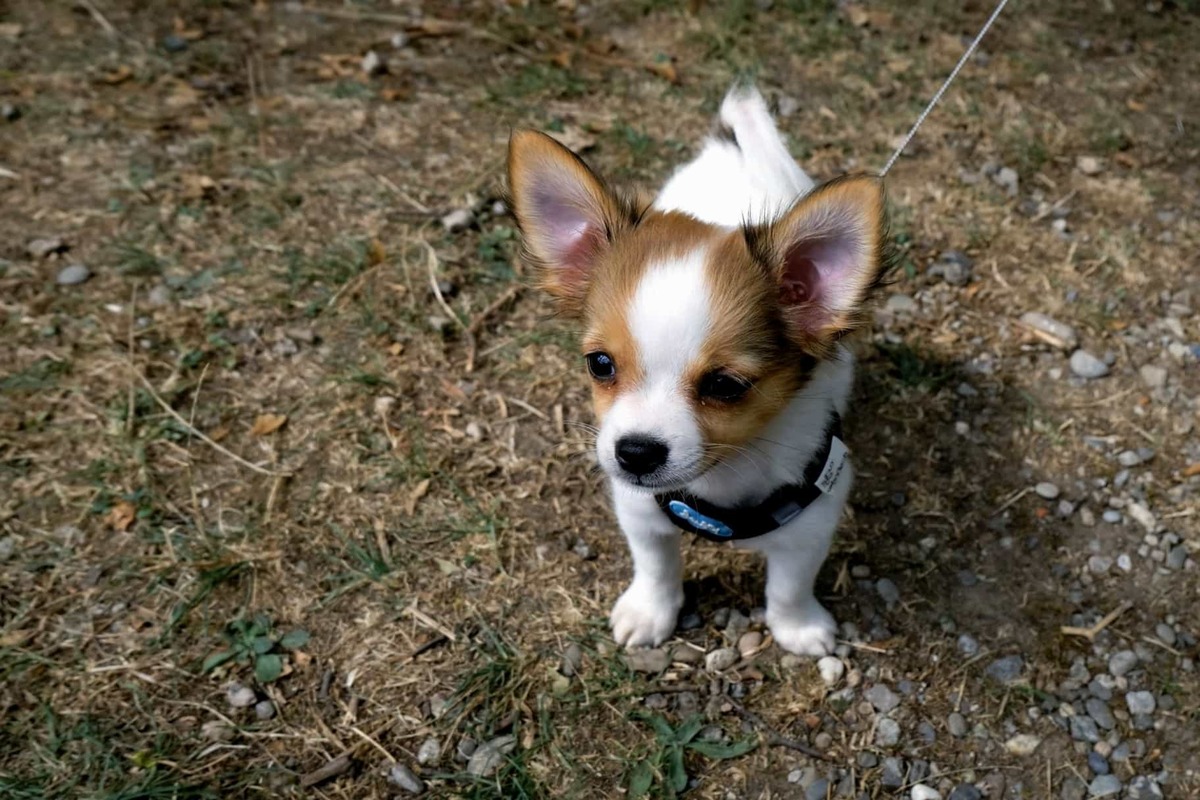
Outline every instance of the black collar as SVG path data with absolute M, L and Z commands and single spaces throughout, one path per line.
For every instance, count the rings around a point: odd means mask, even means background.
M 840 415 L 833 410 L 826 426 L 822 445 L 806 465 L 800 482 L 782 486 L 756 505 L 736 505 L 732 507 L 721 507 L 683 491 L 677 491 L 656 495 L 658 505 L 677 527 L 712 541 L 721 542 L 754 538 L 775 530 L 791 521 L 822 495 L 831 491 L 844 470 L 847 450 L 843 441 Z

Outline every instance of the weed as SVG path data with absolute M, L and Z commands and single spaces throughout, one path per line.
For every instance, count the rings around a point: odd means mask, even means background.
M 255 615 L 252 620 L 238 619 L 231 622 L 222 633 L 230 647 L 210 654 L 203 662 L 201 671 L 207 673 L 232 660 L 243 665 L 253 664 L 255 678 L 261 684 L 267 684 L 279 678 L 283 671 L 283 657 L 286 651 L 297 650 L 309 641 L 309 633 L 299 628 L 282 635 L 273 635 L 271 621 L 262 613 Z
M 656 749 L 633 767 L 628 778 L 628 797 L 632 800 L 649 796 L 657 788 L 655 796 L 673 798 L 687 789 L 688 778 L 685 763 L 685 752 L 689 750 L 715 760 L 734 758 L 752 751 L 757 744 L 751 740 L 736 741 L 729 744 L 696 739 L 705 724 L 704 718 L 698 715 L 690 718 L 674 729 L 663 716 L 638 713 L 633 718 L 648 724 L 654 731 L 656 739 Z

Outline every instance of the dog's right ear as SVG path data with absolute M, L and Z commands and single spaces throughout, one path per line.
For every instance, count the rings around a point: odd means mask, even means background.
M 579 157 L 549 136 L 535 131 L 521 130 L 513 133 L 509 146 L 508 175 L 512 209 L 522 233 L 527 257 L 540 270 L 542 287 L 556 297 L 565 313 L 576 314 L 582 312 L 589 282 L 598 261 L 610 247 L 615 235 L 634 224 L 636 212 L 632 205 L 611 192 Z

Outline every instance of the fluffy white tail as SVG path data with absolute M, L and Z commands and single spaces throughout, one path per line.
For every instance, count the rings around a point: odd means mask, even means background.
M 815 185 L 789 154 L 762 97 L 754 87 L 733 88 L 725 97 L 716 121 L 716 129 L 706 140 L 698 157 L 679 169 L 663 189 L 655 203 L 658 209 L 683 211 L 707 222 L 733 227 L 746 221 L 763 222 L 772 219 L 791 206 L 797 198 L 810 191 Z

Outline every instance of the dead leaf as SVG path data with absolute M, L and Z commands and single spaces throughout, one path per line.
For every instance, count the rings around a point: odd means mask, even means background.
M 566 69 L 571 67 L 573 59 L 572 53 L 568 50 L 564 49 L 555 53 L 550 56 L 550 62 L 561 68 Z
M 226 438 L 231 431 L 230 425 L 220 425 L 207 434 L 210 439 L 215 442 L 219 442 Z
M 1200 475 L 1200 462 L 1199 462 L 1188 465 L 1183 471 L 1183 477 L 1188 478 Z
M 382 263 L 386 260 L 386 251 L 381 241 L 376 238 L 372 238 L 367 249 L 367 258 L 368 266 L 375 266 Z
M 400 356 L 404 351 L 404 343 L 396 342 L 389 346 L 388 351 L 392 356 Z
M 415 512 L 418 503 L 428 492 L 430 486 L 431 480 L 427 478 L 418 483 L 410 493 L 406 503 L 405 510 L 407 516 L 412 516 Z
M 1145 112 L 1147 108 L 1146 104 L 1137 100 L 1131 98 L 1127 100 L 1127 107 L 1132 111 L 1139 113 Z
M 100 76 L 100 81 L 109 85 L 118 85 L 128 80 L 133 77 L 133 69 L 126 65 L 122 65 Z
M 673 63 L 667 61 L 661 62 L 652 62 L 645 67 L 652 73 L 655 74 L 672 84 L 679 85 L 679 75 Z
M 254 436 L 264 436 L 269 435 L 277 431 L 285 424 L 288 419 L 286 415 L 266 414 L 257 416 L 250 432 Z
M 453 399 L 457 401 L 462 402 L 467 399 L 466 393 L 458 386 L 444 377 L 441 381 L 443 390 Z
M 107 520 L 108 524 L 115 530 L 122 532 L 128 531 L 132 526 L 136 520 L 136 507 L 127 501 L 120 501 L 113 506 L 108 515 Z

